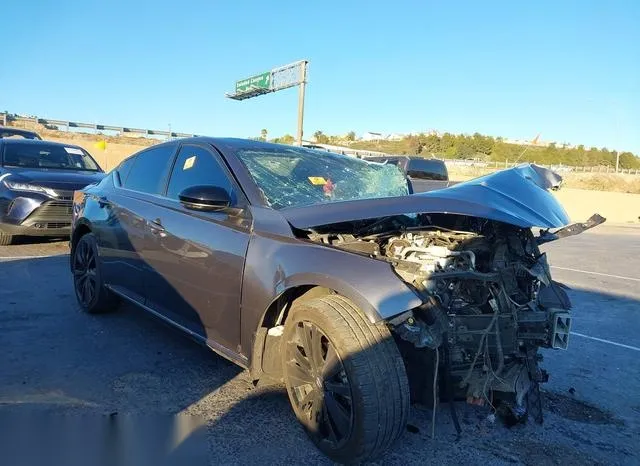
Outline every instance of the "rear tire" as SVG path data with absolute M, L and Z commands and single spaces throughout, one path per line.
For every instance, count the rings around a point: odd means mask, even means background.
M 98 254 L 97 243 L 95 236 L 91 233 L 87 233 L 80 238 L 73 251 L 73 255 L 71 263 L 76 297 L 81 308 L 85 312 L 93 314 L 109 312 L 115 310 L 119 304 L 119 300 L 111 291 L 107 289 L 102 279 L 101 266 Z
M 405 429 L 410 405 L 408 383 L 403 361 L 388 328 L 382 323 L 372 325 L 350 301 L 338 295 L 329 295 L 303 303 L 293 308 L 285 324 L 282 349 L 284 381 L 294 413 L 315 445 L 332 460 L 341 463 L 355 463 L 373 459 L 384 453 Z
M 3 232 L 0 232 L 0 246 L 5 246 L 13 244 L 14 236 Z

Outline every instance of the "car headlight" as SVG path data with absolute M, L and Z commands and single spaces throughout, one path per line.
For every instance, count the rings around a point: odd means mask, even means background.
M 58 197 L 58 193 L 53 189 L 30 184 L 4 180 L 3 182 L 7 188 L 11 190 L 18 191 L 34 192 L 41 193 L 45 194 L 51 197 Z

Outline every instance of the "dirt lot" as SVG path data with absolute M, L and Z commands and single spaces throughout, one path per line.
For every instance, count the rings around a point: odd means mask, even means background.
M 576 189 L 596 191 L 604 191 L 624 193 L 640 194 L 640 174 L 620 174 L 601 172 L 586 173 L 568 172 L 560 172 L 563 178 L 563 187 L 572 189 Z M 449 175 L 452 180 L 463 181 L 485 175 L 501 168 L 478 167 L 468 166 L 459 166 L 448 164 Z
M 64 432 L 73 432 L 72 460 L 60 464 L 94 464 L 101 450 L 92 446 L 97 432 L 106 431 L 125 436 L 135 448 L 143 449 L 149 432 L 155 434 L 149 448 L 162 449 L 162 437 L 180 446 L 168 450 L 177 464 L 327 464 L 296 424 L 282 387 L 252 387 L 247 373 L 128 305 L 109 315 L 91 316 L 80 312 L 74 300 L 65 242 L 45 242 L 0 248 L 0 344 L 3 349 L 0 366 L 0 451 L 6 460 L 2 464 L 36 464 L 28 460 L 47 451 L 37 434 L 48 426 L 65 426 Z M 640 319 L 640 266 L 640 232 L 634 228 L 601 226 L 596 230 L 547 246 L 555 278 L 571 286 L 575 323 L 568 351 L 545 351 L 543 366 L 552 374 L 546 390 L 544 427 L 531 423 L 511 428 L 487 421 L 487 409 L 458 404 L 463 433 L 458 441 L 446 404 L 437 410 L 435 439 L 430 439 L 432 411 L 427 407 L 413 407 L 406 434 L 378 464 L 516 464 L 549 465 L 640 464 Z M 28 436 L 29 443 L 18 442 L 21 432 Z M 55 464 L 48 456 L 45 464 Z
M 629 194 L 614 192 L 594 191 L 566 188 L 562 188 L 554 194 L 566 210 L 573 222 L 583 221 L 590 217 L 593 213 L 598 213 L 605 217 L 611 223 L 621 223 L 640 224 L 640 194 Z

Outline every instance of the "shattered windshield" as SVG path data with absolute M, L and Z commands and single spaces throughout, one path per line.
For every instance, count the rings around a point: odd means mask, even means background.
M 408 195 L 407 181 L 397 166 L 386 164 L 382 165 L 343 155 L 294 147 L 288 148 L 277 147 L 273 149 L 246 149 L 238 150 L 237 155 L 245 165 L 256 183 L 263 193 L 270 206 L 276 209 L 369 198 L 379 198 Z

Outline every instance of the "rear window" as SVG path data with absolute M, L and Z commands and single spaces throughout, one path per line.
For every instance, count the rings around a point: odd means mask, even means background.
M 126 180 L 135 160 L 135 157 L 131 157 L 120 163 L 120 164 L 115 170 L 117 174 L 119 183 L 119 184 L 123 186 Z
M 133 165 L 130 169 L 127 177 L 123 182 L 125 188 L 141 192 L 152 194 L 162 194 L 166 183 L 170 168 L 170 164 L 175 148 L 174 146 L 158 146 L 139 153 L 134 157 Z
M 411 158 L 408 163 L 407 171 L 407 175 L 412 178 L 431 180 L 448 180 L 448 174 L 445 163 L 443 161 L 435 159 L 431 159 Z
M 15 167 L 41 169 L 79 170 L 86 171 L 101 171 L 98 165 L 84 149 L 78 147 L 70 146 L 24 143 L 13 143 L 5 145 L 2 162 L 4 166 Z

